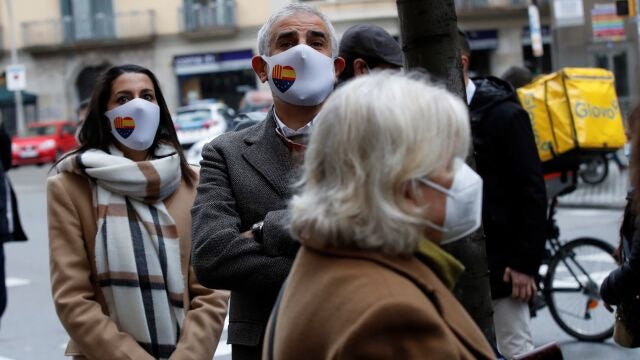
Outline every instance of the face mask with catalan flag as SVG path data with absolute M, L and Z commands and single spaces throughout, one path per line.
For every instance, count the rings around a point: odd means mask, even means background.
M 321 104 L 326 99 L 333 89 L 335 80 L 334 60 L 305 44 L 301 44 L 273 56 L 262 56 L 268 66 L 268 82 L 273 94 L 285 102 L 295 105 L 306 106 L 313 106 Z
M 149 149 L 153 143 L 159 125 L 160 115 L 159 105 L 140 98 L 136 98 L 124 104 L 105 112 L 105 116 L 110 119 L 111 131 L 114 138 L 123 145 L 131 149 L 140 151 Z

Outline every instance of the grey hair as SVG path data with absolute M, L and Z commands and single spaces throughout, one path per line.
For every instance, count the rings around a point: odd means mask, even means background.
M 426 81 L 422 75 L 415 73 L 403 74 L 396 71 L 382 71 L 354 79 L 339 88 L 331 95 L 314 121 L 314 130 L 306 151 L 302 177 L 298 185 L 300 191 L 290 202 L 292 235 L 299 239 L 311 239 L 315 242 L 341 247 L 353 247 L 378 250 L 390 254 L 408 254 L 415 251 L 428 223 L 423 208 L 411 205 L 405 198 L 405 193 L 417 194 L 416 179 L 432 175 L 437 171 L 450 168 L 454 157 L 465 158 L 469 150 L 470 134 L 468 110 L 463 101 L 443 88 Z
M 300 13 L 307 13 L 319 17 L 326 26 L 329 31 L 331 45 L 332 57 L 335 58 L 338 56 L 338 46 L 337 35 L 335 30 L 328 17 L 314 7 L 306 4 L 296 3 L 292 3 L 280 9 L 271 15 L 260 29 L 258 33 L 258 50 L 261 56 L 262 55 L 270 56 L 269 49 L 269 45 L 273 38 L 273 27 L 275 23 L 284 18 Z

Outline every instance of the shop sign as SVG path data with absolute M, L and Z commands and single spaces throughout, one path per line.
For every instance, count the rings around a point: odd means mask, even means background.
M 553 0 L 553 7 L 554 23 L 555 27 L 582 26 L 585 22 L 583 0 Z
M 591 11 L 592 27 L 593 38 L 595 42 L 612 41 L 620 41 L 625 40 L 626 36 L 624 26 L 624 19 L 616 15 L 616 9 L 615 4 L 611 3 L 609 4 L 595 4 Z

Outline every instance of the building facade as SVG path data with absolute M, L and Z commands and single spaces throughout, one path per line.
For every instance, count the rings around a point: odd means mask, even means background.
M 19 62 L 27 66 L 27 91 L 37 96 L 37 111 L 26 119 L 74 119 L 77 105 L 89 96 L 96 78 L 101 71 L 115 64 L 133 63 L 148 67 L 158 76 L 166 99 L 171 110 L 197 100 L 216 99 L 236 108 L 245 91 L 261 86 L 252 72 L 250 58 L 257 53 L 256 35 L 259 28 L 271 13 L 292 0 L 152 0 L 41 0 L 13 1 L 13 32 L 19 52 Z M 469 36 L 472 49 L 471 71 L 479 75 L 499 75 L 512 65 L 535 67 L 528 30 L 527 0 L 455 0 L 459 25 Z M 315 6 L 328 15 L 340 36 L 349 26 L 358 23 L 376 23 L 399 38 L 399 25 L 395 0 L 315 0 L 305 2 Z M 551 71 L 556 66 L 567 66 L 555 60 L 552 43 L 550 0 L 539 0 L 545 54 L 541 66 L 542 71 Z M 9 64 L 9 21 L 4 1 L 0 3 L 0 22 L 3 28 L 3 67 Z

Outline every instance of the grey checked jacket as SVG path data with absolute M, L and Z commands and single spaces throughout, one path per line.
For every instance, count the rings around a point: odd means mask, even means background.
M 256 354 L 260 354 L 264 330 L 280 287 L 288 274 L 299 245 L 289 236 L 287 202 L 292 195 L 291 185 L 296 178 L 295 171 L 288 148 L 276 134 L 273 108 L 264 121 L 239 132 L 222 134 L 204 147 L 197 196 L 192 211 L 193 222 L 192 263 L 199 282 L 209 288 L 231 290 L 231 303 L 228 339 L 229 344 L 256 347 Z M 252 224 L 264 220 L 262 243 L 240 235 L 251 228 Z

